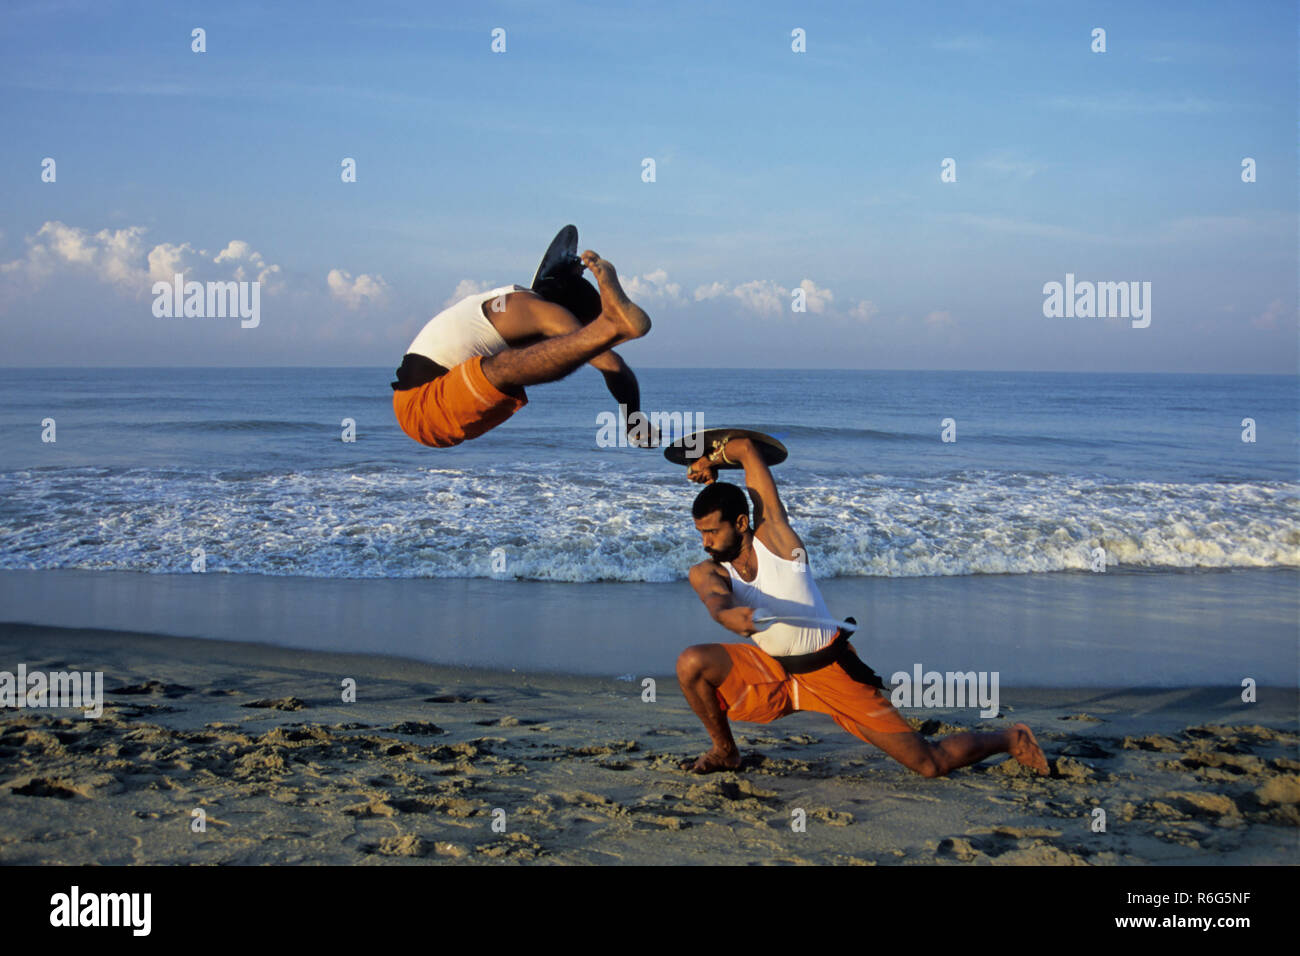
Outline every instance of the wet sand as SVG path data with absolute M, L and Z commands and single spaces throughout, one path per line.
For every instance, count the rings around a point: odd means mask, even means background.
M 351 579 L 61 570 L 0 572 L 0 621 L 132 631 L 272 644 L 313 650 L 390 655 L 445 665 L 608 677 L 673 672 L 678 653 L 689 644 L 730 640 L 735 637 L 712 622 L 688 583 L 560 583 L 481 579 Z M 1263 685 L 1295 687 L 1300 669 L 1300 573 L 1288 569 L 1225 572 L 996 575 L 925 578 L 831 578 L 817 581 L 833 615 L 854 616 L 862 627 L 855 641 L 863 658 L 885 677 L 920 663 L 927 669 L 998 671 L 1005 686 L 1097 688 L 1237 684 L 1246 676 Z

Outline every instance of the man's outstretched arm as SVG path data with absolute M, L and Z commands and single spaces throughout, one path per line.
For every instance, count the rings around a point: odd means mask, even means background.
M 692 567 L 689 573 L 690 582 L 714 620 L 726 628 L 747 638 L 758 631 L 752 624 L 753 608 L 736 605 L 726 574 L 713 561 L 706 561 Z

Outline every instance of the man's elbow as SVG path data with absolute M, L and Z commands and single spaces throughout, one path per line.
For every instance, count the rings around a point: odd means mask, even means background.
M 733 604 L 729 601 L 720 600 L 716 600 L 709 603 L 708 607 L 711 618 L 716 622 L 720 624 L 722 623 L 721 615 L 732 608 Z

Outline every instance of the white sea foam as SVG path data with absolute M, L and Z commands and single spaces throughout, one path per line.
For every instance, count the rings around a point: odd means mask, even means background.
M 614 468 L 550 464 L 518 469 L 469 470 L 327 469 L 271 474 L 143 469 L 61 468 L 0 474 L 1 567 L 110 569 L 190 574 L 194 550 L 202 547 L 208 572 L 335 577 L 489 577 L 578 582 L 678 580 L 703 556 L 689 510 L 698 488 L 668 474 L 647 479 Z M 782 479 L 782 495 L 817 575 L 925 576 L 1089 570 L 1097 547 L 1105 550 L 1109 569 L 1300 568 L 1300 485 L 1279 482 L 1197 483 L 1131 482 L 979 471 L 926 479 L 902 479 L 873 475 L 844 479 L 786 470 Z

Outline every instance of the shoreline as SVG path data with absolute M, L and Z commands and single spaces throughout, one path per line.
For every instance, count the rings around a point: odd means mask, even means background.
M 317 651 L 378 654 L 453 666 L 595 676 L 673 672 L 677 655 L 690 644 L 741 640 L 712 622 L 687 582 L 578 584 L 484 579 L 337 579 L 215 574 L 158 575 L 129 572 L 0 570 L 0 620 L 13 623 L 128 631 L 245 642 Z M 1180 574 L 1129 573 L 892 578 L 828 578 L 817 582 L 833 614 L 856 617 L 863 627 L 854 640 L 862 658 L 884 676 L 914 669 L 998 671 L 1007 686 L 1102 687 L 1237 685 L 1248 676 L 1260 686 L 1297 687 L 1300 662 L 1296 623 L 1300 616 L 1300 573 L 1289 568 Z

